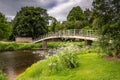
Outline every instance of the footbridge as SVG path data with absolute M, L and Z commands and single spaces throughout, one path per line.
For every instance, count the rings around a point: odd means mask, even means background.
M 43 35 L 38 38 L 34 40 L 33 39 L 33 43 L 42 42 L 42 48 L 45 49 L 47 48 L 47 41 L 51 39 L 66 38 L 73 38 L 77 39 L 84 40 L 86 45 L 89 45 L 93 42 L 91 41 L 96 41 L 98 37 L 96 31 L 94 30 L 84 30 L 76 29 L 73 29 L 69 30 L 62 30 L 55 32 L 49 33 L 45 35 Z

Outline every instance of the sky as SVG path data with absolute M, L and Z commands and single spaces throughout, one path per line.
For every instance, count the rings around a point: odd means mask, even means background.
M 46 9 L 47 9 L 47 11 L 49 15 L 54 17 L 59 21 L 65 21 L 68 14 L 71 9 L 76 6 L 80 6 L 84 11 L 86 8 L 91 8 L 92 4 L 92 1 L 94 0 L 0 0 L 0 12 L 2 12 L 9 20 L 13 19 L 16 14 L 21 8 L 22 7 L 27 6 L 31 6 L 40 7 Z

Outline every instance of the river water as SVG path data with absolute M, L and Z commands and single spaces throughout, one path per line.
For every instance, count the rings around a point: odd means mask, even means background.
M 0 52 L 0 67 L 8 78 L 10 80 L 15 80 L 16 76 L 17 76 L 23 72 L 34 63 L 40 60 L 45 58 L 46 52 L 47 51 L 40 51 L 36 50 L 38 51 L 26 50 L 24 51 L 14 51 Z

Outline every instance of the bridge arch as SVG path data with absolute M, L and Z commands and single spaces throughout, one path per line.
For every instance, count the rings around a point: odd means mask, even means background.
M 77 39 L 81 39 L 85 41 L 85 45 L 89 45 L 93 42 L 91 41 L 96 41 L 97 39 L 97 35 L 96 31 L 92 30 L 84 30 L 76 29 L 72 29 L 70 30 L 66 30 L 54 32 L 44 35 L 43 35 L 38 38 L 34 40 L 33 39 L 33 43 L 42 42 L 42 48 L 45 49 L 47 48 L 47 41 L 51 39 L 65 38 L 71 38 L 69 39 L 73 38 Z

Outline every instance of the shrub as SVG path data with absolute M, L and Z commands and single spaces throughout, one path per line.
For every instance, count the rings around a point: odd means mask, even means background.
M 59 57 L 60 55 L 61 60 L 63 65 L 65 65 L 65 67 L 70 68 L 74 68 L 78 67 L 78 60 L 77 53 L 79 49 L 78 47 L 72 44 L 70 44 L 66 47 L 61 49 L 64 49 L 61 51 Z
M 61 64 L 57 58 L 57 56 L 53 56 L 55 57 L 51 57 L 50 62 L 48 65 L 50 70 L 50 73 L 54 73 L 58 72 L 62 70 L 62 68 Z
M 50 63 L 48 64 L 49 66 L 50 71 L 54 72 L 58 71 L 57 72 L 62 70 L 65 69 L 72 69 L 78 67 L 79 65 L 77 53 L 79 49 L 78 46 L 76 46 L 72 44 L 67 44 L 66 46 L 65 44 L 63 48 L 62 46 L 59 50 L 58 54 L 57 54 L 50 58 Z

